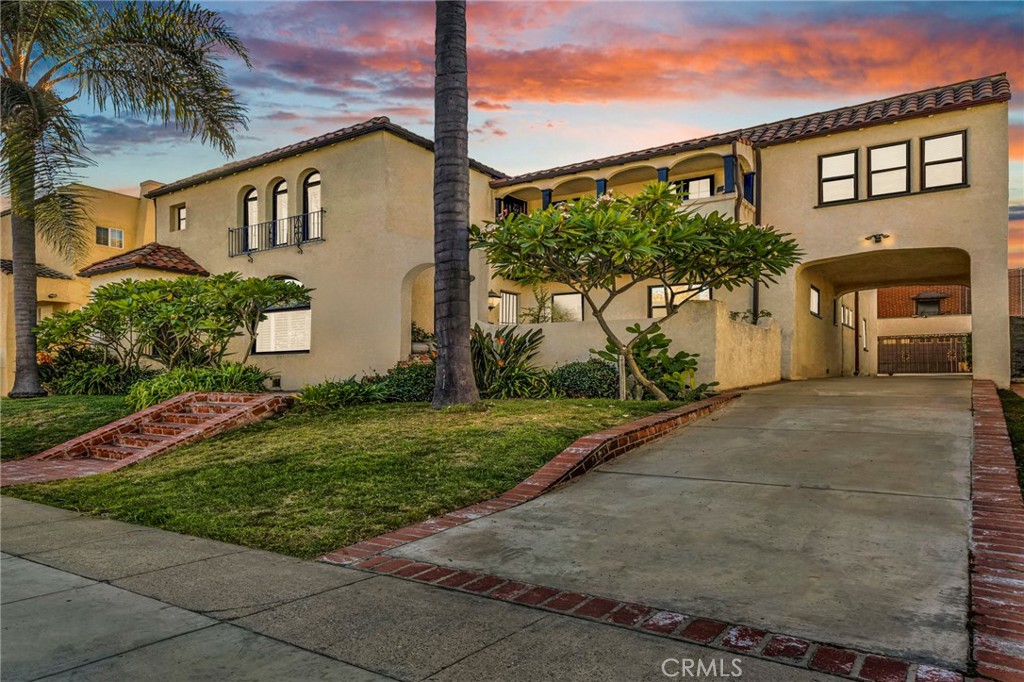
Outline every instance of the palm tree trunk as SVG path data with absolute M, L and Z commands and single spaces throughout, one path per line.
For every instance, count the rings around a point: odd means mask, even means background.
M 465 0 L 436 0 L 435 62 L 436 66 L 435 89 L 434 223 L 435 239 L 435 328 L 438 348 L 433 406 L 437 408 L 480 401 L 474 377 L 470 349 L 471 321 L 470 317 L 469 222 L 468 103 Z
M 15 398 L 39 397 L 46 395 L 40 384 L 37 362 L 37 344 L 33 330 L 37 323 L 36 246 L 34 219 L 12 211 L 12 239 L 13 289 L 15 328 L 15 381 L 8 397 Z M 12 184 L 12 206 L 17 207 L 31 206 L 34 198 L 34 182 L 27 181 Z M 11 159 L 11 163 L 25 163 L 34 164 L 34 159 L 23 160 Z

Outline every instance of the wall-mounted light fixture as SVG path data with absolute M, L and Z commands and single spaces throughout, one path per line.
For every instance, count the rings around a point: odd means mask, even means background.
M 499 295 L 492 290 L 488 290 L 488 309 L 492 310 L 497 307 L 500 303 L 501 299 Z
M 57 294 L 53 293 L 49 293 L 47 297 L 49 299 L 55 299 L 57 298 Z
M 889 234 L 881 233 L 876 233 L 865 237 L 865 241 L 872 241 L 877 244 L 882 242 L 885 239 L 891 238 Z

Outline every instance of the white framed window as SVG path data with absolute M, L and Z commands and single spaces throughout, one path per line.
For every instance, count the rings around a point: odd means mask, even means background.
M 303 240 L 320 239 L 322 235 L 322 216 L 320 212 L 322 208 L 321 197 L 321 176 L 319 171 L 313 171 L 307 175 L 303 182 L 303 225 L 302 236 Z
M 845 305 L 841 305 L 841 321 L 843 325 L 852 329 L 854 328 L 854 310 Z
M 186 229 L 187 225 L 187 211 L 185 203 L 172 208 L 172 231 L 181 231 Z
M 248 229 L 245 230 L 246 242 L 246 250 L 257 250 L 263 248 L 259 222 L 259 206 L 258 193 L 255 188 L 251 188 L 244 194 L 243 201 L 243 226 Z
M 862 317 L 861 324 L 860 333 L 862 349 L 864 352 L 869 350 L 868 344 L 867 331 L 867 319 Z
M 819 156 L 819 204 L 856 200 L 858 196 L 858 178 L 857 174 L 858 154 L 857 150 Z
M 809 310 L 811 314 L 820 317 L 821 315 L 821 298 L 820 289 L 812 285 L 810 288 L 809 305 Z
M 289 225 L 288 187 L 286 180 L 282 180 L 274 185 L 272 192 L 272 218 L 275 227 L 273 235 L 273 244 L 289 244 Z
M 966 145 L 966 130 L 958 132 L 925 138 L 921 139 L 921 190 L 961 185 L 967 184 Z
M 285 306 L 266 312 L 266 319 L 259 324 L 253 352 L 257 354 L 309 352 L 311 345 L 311 306 L 307 304 L 301 304 L 291 307 Z M 283 279 L 299 284 L 294 278 L 284 277 Z
M 868 197 L 907 193 L 910 191 L 909 159 L 910 155 L 910 141 L 904 141 L 899 143 L 872 147 L 868 148 Z
M 666 295 L 666 288 L 662 285 L 648 286 L 648 318 L 662 318 L 668 313 L 668 306 L 673 303 L 677 304 L 684 298 L 690 295 L 697 287 L 684 284 L 672 286 L 670 290 L 671 301 Z M 694 296 L 692 300 L 711 300 L 711 292 L 707 288 L 700 291 Z
M 578 293 L 559 293 L 552 295 L 552 321 L 582 321 L 584 318 L 584 304 L 582 295 Z
M 519 320 L 519 297 L 517 293 L 505 291 L 501 291 L 500 295 L 499 314 L 499 323 L 504 325 L 513 324 L 518 324 Z
M 124 248 L 124 229 L 96 226 L 95 231 L 95 238 L 96 244 L 116 248 Z

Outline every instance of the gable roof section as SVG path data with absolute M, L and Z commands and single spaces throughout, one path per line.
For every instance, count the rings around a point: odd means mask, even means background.
M 37 277 L 55 279 L 72 280 L 73 277 L 37 262 Z M 13 274 L 13 261 L 9 259 L 0 259 L 0 272 L 7 274 Z
M 386 131 L 432 152 L 434 148 L 433 142 L 393 123 L 385 115 L 328 133 L 221 166 L 165 185 L 146 194 L 145 198 L 153 198 L 286 158 L 379 131 Z M 506 178 L 506 174 L 471 159 L 470 167 L 494 178 Z
M 490 183 L 492 187 L 501 187 L 573 173 L 598 169 L 606 166 L 626 163 L 743 140 L 757 147 L 762 147 L 859 128 L 1008 100 L 1011 96 L 1010 85 L 1005 73 L 994 75 L 895 96 L 889 98 L 759 125 L 729 132 L 660 146 L 495 180 Z
M 200 265 L 179 248 L 153 242 L 135 249 L 94 263 L 79 271 L 78 276 L 88 277 L 104 273 L 136 268 L 145 268 L 191 275 L 209 276 L 208 272 Z

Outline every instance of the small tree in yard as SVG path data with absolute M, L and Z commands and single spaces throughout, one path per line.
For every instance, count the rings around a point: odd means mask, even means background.
M 632 197 L 605 195 L 595 199 L 582 199 L 526 214 L 512 213 L 495 222 L 471 228 L 472 247 L 484 250 L 496 275 L 521 284 L 562 283 L 581 295 L 635 380 L 659 400 L 668 400 L 666 394 L 642 371 L 633 352 L 639 343 L 702 291 L 772 282 L 800 260 L 801 252 L 796 241 L 768 226 L 745 225 L 716 212 L 706 217 L 684 208 L 684 199 L 670 184 L 658 181 Z M 665 316 L 630 328 L 628 337 L 614 331 L 605 317 L 614 300 L 638 284 L 653 280 L 663 283 L 669 296 Z M 692 288 L 687 294 L 670 295 L 671 287 L 684 284 Z

